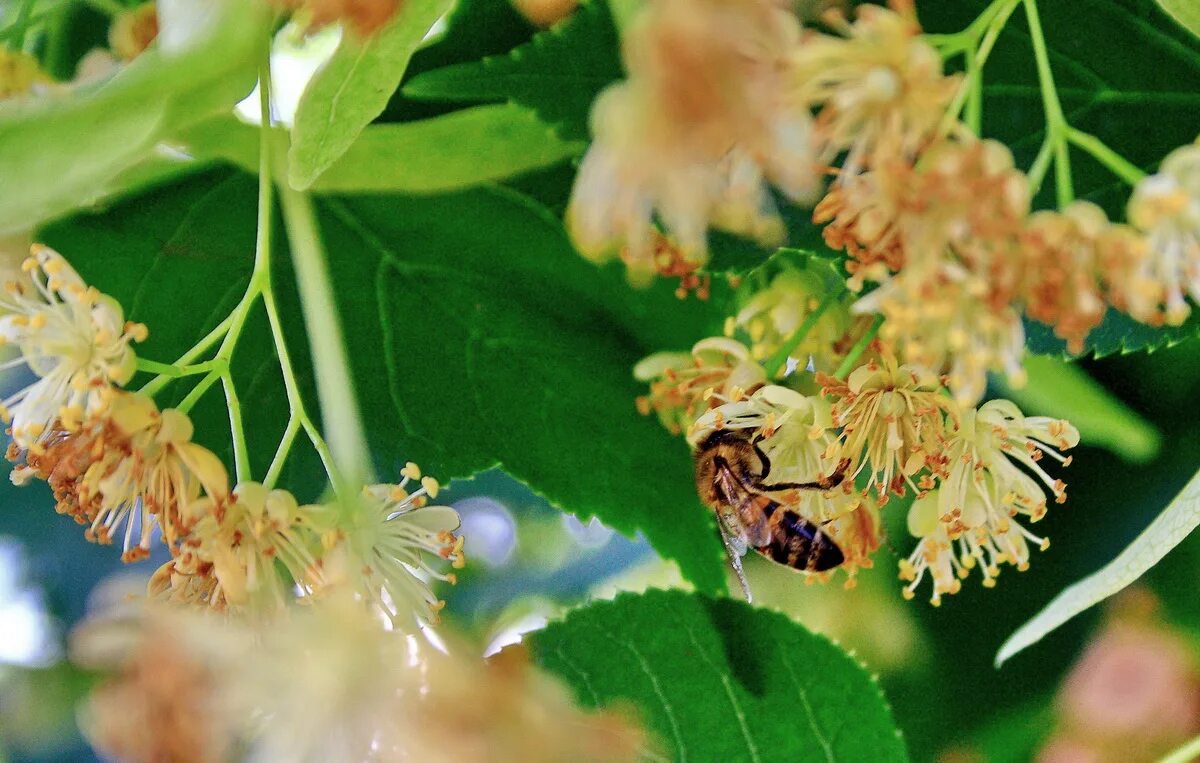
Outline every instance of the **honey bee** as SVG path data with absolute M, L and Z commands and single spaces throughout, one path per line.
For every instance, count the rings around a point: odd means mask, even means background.
M 699 446 L 695 455 L 695 477 L 699 496 L 717 515 L 723 540 L 747 600 L 752 599 L 741 565 L 741 558 L 750 547 L 768 559 L 804 572 L 820 572 L 837 568 L 845 559 L 842 549 L 822 529 L 772 497 L 772 493 L 788 490 L 823 490 L 838 486 L 843 480 L 850 460 L 843 460 L 832 474 L 810 483 L 768 482 L 771 466 L 769 459 L 747 431 L 719 430 L 709 435 Z

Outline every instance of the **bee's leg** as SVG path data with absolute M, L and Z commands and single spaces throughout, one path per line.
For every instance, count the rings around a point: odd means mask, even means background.
M 720 533 L 733 569 L 738 580 L 747 603 L 753 603 L 752 594 L 743 570 L 741 555 L 734 547 L 728 534 L 723 526 L 720 526 Z

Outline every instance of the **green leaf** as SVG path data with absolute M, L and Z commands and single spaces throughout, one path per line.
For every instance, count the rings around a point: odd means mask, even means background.
M 1094 136 L 1142 169 L 1151 173 L 1171 150 L 1195 140 L 1199 128 L 1195 116 L 1200 109 L 1200 39 L 1176 24 L 1154 0 L 1078 0 L 1074 2 L 1042 2 L 1038 5 L 1057 88 L 1068 123 Z M 982 132 L 1011 146 L 1019 168 L 1029 168 L 1045 137 L 1044 111 L 1025 14 L 1018 10 L 1006 25 L 984 69 Z M 1200 319 L 1193 319 L 1182 327 L 1154 328 L 1137 324 L 1127 317 L 1113 313 L 1087 338 L 1087 353 L 1101 355 L 1162 347 L 1197 335 Z M 1113 219 L 1123 219 L 1130 188 L 1085 152 L 1071 148 L 1075 195 L 1099 203 Z M 921 21 L 929 32 L 952 33 L 965 28 L 988 4 L 987 0 L 922 0 L 918 5 Z M 1059 354 L 1062 343 L 1031 325 L 1030 350 L 1046 354 Z M 1049 175 L 1036 202 L 1041 207 L 1054 206 L 1053 172 Z M 1180 0 L 1179 5 L 1196 6 L 1191 0 Z
M 720 328 L 722 290 L 708 303 L 678 301 L 665 283 L 643 292 L 628 288 L 619 267 L 597 269 L 573 252 L 557 219 L 523 196 L 494 188 L 432 196 L 382 195 L 315 199 L 369 440 L 381 474 L 394 476 L 408 459 L 442 479 L 464 477 L 498 464 L 565 511 L 598 518 L 628 536 L 640 531 L 702 591 L 724 587 L 724 558 L 711 513 L 700 505 L 693 487 L 687 447 L 635 410 L 634 399 L 641 390 L 629 371 L 640 357 L 663 348 L 684 348 Z M 152 336 L 140 352 L 150 359 L 170 362 L 226 315 L 244 288 L 253 260 L 255 187 L 245 175 L 210 173 L 120 205 L 107 214 L 76 217 L 43 233 L 96 287 L 119 298 L 131 319 L 147 323 Z M 287 417 L 270 340 L 255 322 L 235 354 L 242 394 L 256 475 L 260 477 Z M 205 443 L 219 443 L 228 425 L 218 390 L 203 400 Z M 280 304 L 293 356 L 307 357 L 296 301 L 287 288 Z M 290 286 L 290 275 L 282 271 L 276 283 Z M 274 257 L 286 271 L 286 251 Z
M 1130 317 L 1113 309 L 1109 309 L 1102 322 L 1086 338 L 1084 356 L 1104 357 L 1111 355 L 1142 351 L 1149 352 L 1170 347 L 1200 335 L 1200 313 L 1194 312 L 1181 326 L 1150 326 L 1136 321 Z M 1026 320 L 1027 349 L 1033 353 L 1068 358 L 1065 341 L 1055 335 L 1050 327 L 1034 321 Z
M 1163 440 L 1157 429 L 1101 385 L 1076 364 L 1045 356 L 1028 356 L 1023 364 L 1029 378 L 1023 388 L 1012 388 L 1001 379 L 994 380 L 1002 387 L 1004 396 L 1014 400 L 1028 415 L 1049 415 L 1069 420 L 1079 430 L 1082 444 L 1106 448 L 1132 463 L 1144 463 L 1156 458 Z
M 387 26 L 365 40 L 346 32 L 333 55 L 308 84 L 302 96 L 295 115 L 292 145 L 289 154 L 289 181 L 293 187 L 306 189 L 348 149 L 366 126 L 382 113 L 399 84 L 409 60 L 433 25 L 449 8 L 453 0 L 405 0 Z
M 1200 524 L 1200 472 L 1197 473 L 1154 521 L 1115 559 L 1095 573 L 1063 590 L 1045 608 L 1008 638 L 997 653 L 996 662 L 997 667 L 1019 652 L 1032 645 L 1076 615 L 1125 588 L 1153 567 Z
M 1159 6 L 1164 11 L 1183 27 L 1200 37 L 1200 6 L 1193 0 L 1156 0 Z
M 310 190 L 321 193 L 330 192 L 353 193 L 391 191 L 426 193 L 457 189 L 501 179 L 553 165 L 581 152 L 583 143 L 562 141 L 528 109 L 510 103 L 476 107 L 421 121 L 370 125 L 361 133 L 357 141 L 314 182 Z M 200 124 L 180 136 L 177 142 L 191 155 L 202 160 L 225 160 L 253 173 L 258 167 L 259 129 L 229 116 Z
M 810 632 L 780 613 L 756 609 L 742 602 L 673 591 L 650 590 L 641 595 L 623 594 L 614 601 L 591 604 L 525 639 L 536 662 L 566 679 L 584 705 L 596 707 L 633 703 L 668 759 L 682 761 L 906 761 L 904 744 L 879 687 L 862 666 L 826 638 Z
M 0 104 L 0 161 L 7 189 L 21 188 L 20 193 L 6 193 L 0 203 L 0 233 L 22 230 L 95 199 L 99 189 L 103 189 L 124 170 L 147 157 L 157 140 L 217 111 L 226 111 L 249 92 L 255 80 L 254 61 L 267 33 L 267 17 L 257 5 L 238 0 L 190 0 L 194 3 L 204 3 L 208 21 L 183 50 L 169 53 L 155 47 L 103 83 Z
M 512 101 L 535 110 L 544 121 L 557 127 L 565 139 L 585 139 L 588 134 L 588 115 L 595 96 L 605 87 L 623 76 L 619 55 L 619 42 L 607 4 L 601 0 L 591 0 L 566 21 L 550 30 L 535 35 L 532 41 L 515 49 L 505 56 L 486 57 L 482 61 L 443 67 L 414 78 L 403 87 L 403 95 L 413 98 L 453 101 Z

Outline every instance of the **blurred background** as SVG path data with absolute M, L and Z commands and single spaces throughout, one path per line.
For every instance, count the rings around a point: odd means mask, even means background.
M 1200 731 L 1200 599 L 1195 593 L 1200 572 L 1200 536 L 1189 539 L 1132 590 L 1083 615 L 996 671 L 992 660 L 1002 640 L 1065 586 L 1109 561 L 1161 510 L 1195 471 L 1200 449 L 1195 403 L 1200 393 L 1200 343 L 1192 342 L 1146 355 L 1113 356 L 1081 365 L 1161 433 L 1162 445 L 1154 459 L 1136 464 L 1096 447 L 1080 446 L 1067 473 L 1070 501 L 1054 508 L 1038 530 L 1054 540 L 1025 573 L 1006 571 L 995 589 L 984 589 L 973 579 L 939 608 L 900 598 L 894 553 L 911 549 L 900 502 L 887 506 L 888 537 L 872 569 L 860 573 L 858 587 L 806 585 L 803 577 L 775 565 L 749 560 L 748 572 L 760 606 L 777 608 L 839 641 L 878 674 L 915 760 L 1071 763 L 1151 760 Z M 55 514 L 43 484 L 17 489 L 4 480 L 0 490 L 0 755 L 12 761 L 74 761 L 94 759 L 75 728 L 75 707 L 90 679 L 64 661 L 65 635 L 85 613 L 98 585 L 113 586 L 114 575 L 147 577 L 162 559 L 122 567 L 113 548 L 88 544 L 73 521 Z M 445 589 L 447 619 L 472 637 L 482 652 L 492 653 L 576 604 L 623 590 L 682 585 L 673 565 L 661 562 L 646 543 L 558 512 L 498 470 L 450 486 L 444 496 L 462 513 L 470 563 L 456 587 Z

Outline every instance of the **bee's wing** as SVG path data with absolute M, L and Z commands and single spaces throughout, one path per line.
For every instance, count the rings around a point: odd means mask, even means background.
M 769 540 L 762 544 L 755 544 L 756 551 L 771 560 L 802 571 L 819 572 L 835 568 L 844 562 L 844 555 L 835 542 L 817 525 L 804 519 L 795 511 L 786 507 L 781 507 L 771 514 L 769 522 Z
M 765 505 L 774 505 L 773 501 L 765 496 L 750 491 L 727 464 L 722 464 L 717 468 L 716 479 L 722 492 L 729 498 L 728 503 L 719 509 L 717 514 L 728 535 L 741 541 L 741 547 L 744 554 L 745 546 L 760 546 L 769 542 L 771 535 L 768 519 L 769 513 L 763 510 Z

